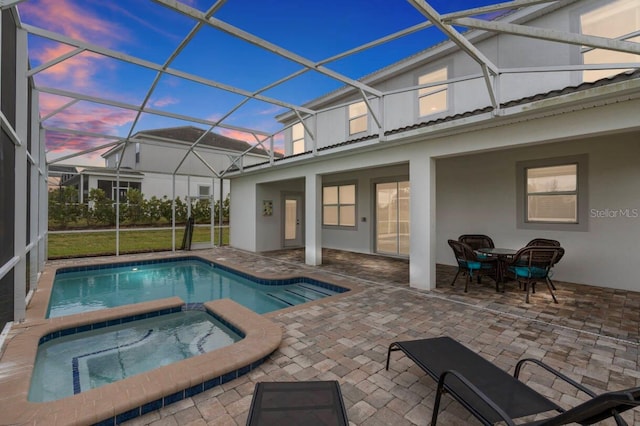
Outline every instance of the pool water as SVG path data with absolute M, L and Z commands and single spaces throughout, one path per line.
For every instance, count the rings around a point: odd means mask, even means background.
M 33 372 L 28 399 L 34 402 L 52 401 L 76 394 L 178 361 L 233 344 L 243 338 L 206 312 L 200 311 L 186 311 L 163 315 L 55 338 L 40 344 Z
M 167 261 L 148 263 L 102 265 L 93 269 L 87 268 L 69 271 L 59 270 L 55 278 L 46 317 L 50 318 L 159 299 L 176 296 L 188 303 L 198 303 L 225 298 L 229 298 L 260 314 L 319 299 L 346 291 L 346 289 L 302 278 L 276 281 L 269 283 L 265 280 L 258 282 L 247 277 L 197 258 L 187 258 Z

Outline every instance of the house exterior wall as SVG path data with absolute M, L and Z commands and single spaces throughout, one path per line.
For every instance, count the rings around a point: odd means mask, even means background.
M 215 183 L 212 184 L 212 178 L 196 177 L 190 177 L 188 180 L 186 176 L 177 175 L 175 180 L 176 184 L 175 188 L 177 197 L 184 199 L 188 194 L 192 197 L 197 197 L 199 193 L 199 186 L 206 186 L 210 187 L 210 194 L 213 194 L 216 202 L 220 197 L 220 180 L 215 177 Z M 153 173 L 146 172 L 142 184 L 142 192 L 147 200 L 153 196 L 160 198 L 166 195 L 168 198 L 172 198 L 172 176 L 163 174 Z M 228 196 L 230 187 L 228 180 L 223 180 L 223 199 Z
M 459 123 L 443 123 L 432 128 L 409 131 L 392 139 L 359 150 L 323 152 L 317 156 L 278 167 L 232 176 L 231 223 L 231 245 L 250 250 L 267 250 L 280 248 L 278 239 L 266 238 L 256 228 L 278 224 L 280 212 L 274 209 L 274 216 L 266 220 L 260 216 L 260 200 L 277 194 L 280 182 L 296 179 L 310 179 L 320 175 L 324 182 L 339 181 L 347 177 L 358 181 L 358 217 L 373 209 L 370 181 L 376 177 L 375 168 L 388 167 L 389 175 L 395 166 L 408 164 L 411 181 L 411 244 L 410 267 L 422 266 L 410 285 L 431 289 L 429 260 L 418 254 L 435 252 L 434 261 L 451 265 L 452 259 L 446 240 L 467 232 L 484 232 L 495 237 L 496 242 L 507 247 L 518 248 L 534 237 L 549 237 L 560 240 L 568 251 L 555 274 L 556 279 L 640 291 L 634 269 L 637 259 L 633 248 L 640 235 L 633 218 L 616 222 L 589 218 L 588 231 L 563 233 L 516 229 L 515 169 L 517 161 L 588 153 L 589 163 L 589 208 L 599 210 L 610 208 L 637 208 L 637 184 L 640 180 L 639 169 L 633 163 L 638 159 L 639 124 L 636 111 L 640 111 L 640 99 L 635 99 L 602 105 L 572 106 L 553 112 L 535 113 L 535 107 L 529 105 L 524 115 L 517 114 L 510 120 L 498 121 L 489 116 L 476 118 L 468 127 Z M 358 222 L 358 232 L 321 231 L 322 246 L 364 252 L 372 252 L 373 229 Z M 419 170 L 430 170 L 435 163 L 435 181 Z M 486 204 L 492 206 L 478 217 L 475 212 Z M 605 94 L 614 88 L 596 88 L 595 94 Z M 567 97 L 585 98 L 585 93 L 576 93 Z M 270 190 L 261 193 L 259 188 Z M 571 103 L 566 98 L 563 105 Z
M 256 233 L 256 251 L 268 251 L 282 248 L 283 240 L 283 210 L 284 196 L 287 194 L 304 194 L 304 189 L 305 179 L 293 179 L 282 182 L 257 185 L 256 192 L 256 205 L 259 211 L 256 220 L 257 224 Z M 269 200 L 273 202 L 273 213 L 271 216 L 263 215 L 262 206 L 264 200 Z
M 630 290 L 640 290 L 635 271 L 638 260 L 637 243 L 640 239 L 640 200 L 637 187 L 640 182 L 640 169 L 637 164 L 640 153 L 640 132 L 618 135 L 609 135 L 556 143 L 437 160 L 437 263 L 455 265 L 455 260 L 446 239 L 457 239 L 460 234 L 486 234 L 491 236 L 497 247 L 520 248 L 533 238 L 548 238 L 558 240 L 566 251 L 564 258 L 554 269 L 555 277 L 560 280 Z M 529 160 L 568 156 L 577 154 L 588 154 L 588 228 L 587 232 L 573 231 L 517 229 L 516 221 L 516 207 L 515 162 Z
M 177 170 L 178 174 L 207 177 L 215 174 L 198 158 L 191 152 L 181 165 L 180 163 L 186 153 L 189 145 L 146 140 L 140 144 L 140 161 L 135 163 L 135 143 L 130 144 L 125 151 L 122 161 L 121 167 L 127 167 L 138 171 L 164 173 L 170 176 Z M 214 151 L 204 146 L 195 149 L 213 169 L 219 173 L 224 171 L 231 163 L 230 157 L 234 158 L 240 155 L 239 152 L 219 150 Z M 268 160 L 266 156 L 247 154 L 236 164 L 239 166 L 260 163 Z M 113 168 L 117 166 L 115 151 L 105 158 L 105 163 L 107 167 Z
M 480 77 L 470 80 L 448 84 L 448 110 L 427 116 L 419 116 L 417 90 L 386 95 L 383 101 L 372 99 L 375 111 L 382 109 L 381 115 L 385 130 L 401 128 L 419 122 L 427 121 L 491 106 L 491 101 L 484 79 Z M 475 44 L 479 51 L 501 69 L 536 67 L 547 67 L 570 64 L 581 65 L 580 46 L 545 41 L 499 33 Z M 374 76 L 364 82 L 379 90 L 385 92 L 418 85 L 418 76 L 447 66 L 449 79 L 481 74 L 480 66 L 470 57 L 458 49 L 451 43 L 445 43 L 432 49 L 423 62 L 412 64 L 383 80 L 376 81 Z M 510 101 L 582 83 L 581 71 L 558 71 L 554 72 L 502 73 L 498 80 L 493 82 L 499 102 Z M 314 104 L 313 108 L 321 110 L 315 118 L 317 124 L 316 141 L 318 148 L 361 137 L 363 134 L 349 135 L 347 104 L 361 100 L 358 94 L 351 93 Z M 570 5 L 524 23 L 529 26 L 569 32 L 579 32 L 579 17 L 582 12 L 606 1 L 575 2 Z M 284 132 L 286 155 L 292 154 L 291 128 Z M 374 135 L 379 132 L 370 114 L 368 124 L 368 134 Z M 309 135 L 305 135 L 306 151 L 313 149 Z M 298 121 L 293 115 L 283 120 L 286 125 Z M 343 106 L 322 111 L 326 108 L 337 105 Z

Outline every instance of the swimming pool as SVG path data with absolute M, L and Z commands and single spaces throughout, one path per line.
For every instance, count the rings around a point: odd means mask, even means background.
M 257 313 L 265 313 L 345 292 L 346 288 L 303 277 L 278 280 L 259 279 L 251 276 L 194 256 L 189 257 L 58 269 L 55 277 L 46 318 L 51 318 L 101 309 L 177 296 L 189 304 L 225 298 L 229 298 Z
M 233 344 L 244 338 L 241 333 L 224 324 L 205 311 L 184 311 L 180 312 L 155 313 L 151 318 L 139 319 L 131 317 L 114 321 L 117 325 L 94 324 L 89 331 L 67 330 L 42 338 L 39 346 L 27 400 L 35 402 L 53 401 L 93 389 L 160 367 Z

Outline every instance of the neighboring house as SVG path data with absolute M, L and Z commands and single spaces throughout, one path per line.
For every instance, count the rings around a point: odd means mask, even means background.
M 535 237 L 559 239 L 567 254 L 555 268 L 555 279 L 629 290 L 640 290 L 637 273 L 640 232 L 640 80 L 640 55 L 580 46 L 622 40 L 640 54 L 640 2 L 634 0 L 562 2 L 531 6 L 489 22 L 487 27 L 500 29 L 500 34 L 474 30 L 464 34 L 474 47 L 447 41 L 359 80 L 370 90 L 346 86 L 304 106 L 317 112 L 302 119 L 290 112 L 278 117 L 286 127 L 285 157 L 270 164 L 252 166 L 231 175 L 231 218 L 244 226 L 231 226 L 230 244 L 254 252 L 304 246 L 307 264 L 321 264 L 323 247 L 409 258 L 411 287 L 434 289 L 436 264 L 456 264 L 446 240 L 470 233 L 489 234 L 499 247 L 519 248 Z M 539 37 L 553 36 L 567 42 L 551 42 L 505 33 L 520 31 Z M 615 70 L 593 64 L 628 64 Z M 481 65 L 498 73 L 485 79 Z M 570 32 L 599 37 L 580 38 Z M 466 18 L 466 23 L 476 25 L 476 20 Z
M 229 169 L 237 170 L 247 165 L 261 163 L 269 158 L 268 152 L 245 142 L 209 132 L 202 138 L 194 149 L 197 154 L 189 153 L 189 149 L 194 142 L 202 137 L 204 130 L 191 126 L 148 130 L 136 133 L 131 139 L 123 153 L 123 149 L 120 145 L 104 153 L 105 168 L 85 168 L 74 179 L 68 180 L 66 184 L 78 188 L 81 202 L 85 201 L 91 189 L 98 188 L 103 189 L 108 198 L 116 199 L 116 190 L 120 187 L 120 200 L 125 200 L 128 188 L 141 190 L 147 200 L 153 196 L 160 198 L 166 196 L 171 199 L 174 192 L 174 171 L 175 173 L 175 197 L 183 198 L 187 197 L 208 198 L 213 196 L 214 200 L 220 200 L 220 179 L 211 177 L 214 171 L 220 174 Z M 222 179 L 222 199 L 229 195 L 229 181 Z M 119 173 L 115 170 L 120 163 Z
M 77 168 L 72 166 L 58 165 L 54 164 L 49 166 L 48 171 L 48 179 L 49 177 L 48 185 L 50 190 L 58 188 L 64 186 L 66 182 L 75 177 L 78 173 Z

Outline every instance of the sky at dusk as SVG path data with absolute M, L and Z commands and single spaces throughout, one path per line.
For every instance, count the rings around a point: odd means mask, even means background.
M 216 13 L 214 17 L 314 62 L 319 61 L 424 21 L 424 17 L 405 0 L 328 0 L 320 2 L 305 2 L 289 0 L 228 0 Z M 17 6 L 23 23 L 157 64 L 162 66 L 197 22 L 151 0 L 26 0 Z M 295 62 L 264 50 L 209 26 L 204 26 L 171 63 L 170 68 L 252 92 L 304 68 Z M 85 51 L 34 75 L 37 87 L 54 88 L 132 105 L 140 105 L 149 91 L 158 72 L 121 61 Z M 65 128 L 122 137 L 147 129 L 192 125 L 205 129 L 207 125 L 143 113 L 132 129 L 137 112 L 82 100 L 68 106 L 44 121 L 44 127 Z M 165 74 L 152 92 L 147 104 L 148 108 L 214 121 L 219 119 L 244 100 L 243 96 Z M 436 28 L 429 28 L 375 48 L 326 64 L 327 68 L 353 79 L 358 79 L 446 39 Z M 267 97 L 297 105 L 301 105 L 344 85 L 340 82 L 314 71 L 309 71 L 296 78 L 261 93 Z M 225 124 L 254 129 L 270 134 L 283 128 L 273 117 L 289 110 L 263 101 L 251 100 L 224 120 Z M 48 160 L 109 143 L 112 139 L 48 132 L 47 140 Z M 73 50 L 71 46 L 30 34 L 28 39 L 30 66 L 35 68 Z M 491 0 L 434 0 L 429 3 L 441 14 L 496 3 Z M 71 101 L 68 97 L 42 93 L 40 97 L 41 117 L 46 116 Z M 205 13 L 214 4 L 214 0 L 181 0 L 183 4 Z M 103 165 L 99 151 L 70 161 L 74 164 Z M 253 135 L 217 127 L 217 133 L 255 143 Z M 276 139 L 281 144 L 281 132 Z

